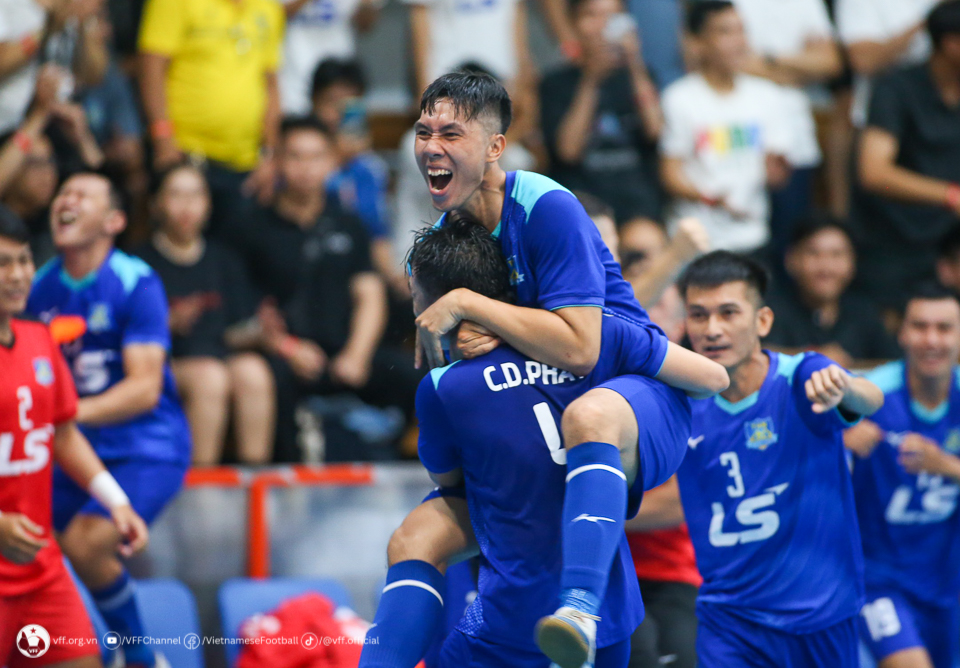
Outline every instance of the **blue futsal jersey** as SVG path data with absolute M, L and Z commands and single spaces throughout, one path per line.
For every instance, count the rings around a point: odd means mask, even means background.
M 167 302 L 160 278 L 147 264 L 114 249 L 101 267 L 82 279 L 74 279 L 67 274 L 60 258 L 53 259 L 38 271 L 27 306 L 28 312 L 48 323 L 61 316 L 78 316 L 84 319 L 87 328 L 81 339 L 62 345 L 63 352 L 72 370 L 79 396 L 83 397 L 101 394 L 124 379 L 123 347 L 133 344 L 156 344 L 169 351 L 170 342 Z M 169 366 L 165 364 L 162 394 L 157 407 L 125 422 L 97 427 L 81 426 L 82 430 L 100 457 L 106 460 L 137 459 L 186 463 L 190 456 L 190 438 L 186 419 L 180 406 Z
M 500 222 L 493 234 L 500 239 L 503 252 L 511 270 L 511 282 L 516 288 L 518 305 L 553 310 L 573 306 L 594 306 L 603 308 L 608 312 L 643 324 L 650 323 L 649 317 L 636 300 L 632 287 L 622 276 L 620 267 L 603 241 L 595 225 L 572 193 L 547 177 L 531 172 L 507 172 L 505 188 L 506 193 Z
M 771 366 L 760 390 L 735 404 L 717 397 L 693 402 L 692 428 L 685 459 L 677 472 L 683 506 L 703 583 L 698 596 L 700 604 L 722 606 L 725 611 L 754 623 L 792 633 L 812 633 L 857 615 L 863 600 L 863 560 L 849 471 L 845 459 L 842 432 L 849 424 L 838 411 L 815 414 L 803 388 L 812 373 L 833 363 L 815 352 L 792 356 L 768 352 Z
M 567 372 L 532 360 L 505 345 L 478 359 L 461 361 L 433 371 L 421 382 L 416 399 L 420 428 L 419 455 L 426 469 L 436 474 L 462 468 L 471 520 L 481 551 L 479 593 L 458 627 L 461 632 L 500 645 L 535 650 L 534 627 L 538 619 L 554 612 L 559 605 L 563 500 L 565 491 L 566 457 L 558 427 L 563 409 L 584 392 L 632 367 L 653 377 L 659 370 L 667 350 L 667 340 L 655 327 L 639 327 L 612 317 L 603 317 L 601 359 L 590 375 L 578 378 Z M 625 534 L 612 566 L 598 630 L 598 647 L 606 647 L 629 637 L 643 617 L 643 607 Z
M 947 402 L 931 411 L 911 399 L 906 379 L 905 362 L 897 361 L 879 367 L 866 376 L 883 390 L 886 399 L 883 407 L 870 418 L 885 432 L 885 436 L 869 457 L 854 461 L 853 482 L 865 557 L 865 578 L 868 587 L 891 587 L 907 592 L 920 601 L 941 606 L 954 606 L 960 593 L 960 515 L 957 511 L 959 485 L 940 476 L 908 473 L 897 461 L 899 444 L 906 432 L 914 432 L 934 441 L 951 454 L 960 455 L 960 368 L 956 371 Z

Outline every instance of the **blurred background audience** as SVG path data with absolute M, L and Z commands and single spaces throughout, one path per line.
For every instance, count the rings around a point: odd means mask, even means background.
M 413 158 L 411 129 L 420 92 L 436 75 L 461 67 L 490 73 L 506 83 L 516 106 L 503 166 L 542 171 L 576 192 L 621 263 L 641 302 L 674 340 L 682 340 L 681 304 L 672 283 L 689 262 L 714 247 L 745 251 L 769 264 L 775 279 L 770 299 L 777 315 L 768 345 L 783 350 L 818 349 L 844 365 L 863 366 L 899 354 L 892 332 L 910 287 L 930 277 L 960 291 L 960 0 L 393 0 L 0 0 L 0 203 L 28 223 L 38 263 L 52 253 L 45 219 L 56 187 L 79 169 L 98 169 L 118 185 L 130 223 L 120 244 L 144 257 L 164 279 L 170 301 L 173 366 L 194 434 L 196 465 L 403 457 L 415 455 L 413 339 L 404 258 L 414 231 L 438 218 Z

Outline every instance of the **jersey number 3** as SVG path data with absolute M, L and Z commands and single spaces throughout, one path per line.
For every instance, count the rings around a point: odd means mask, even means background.
M 740 525 L 750 528 L 735 532 L 724 532 L 725 509 L 721 502 L 712 503 L 712 516 L 709 528 L 709 541 L 713 547 L 725 547 L 765 540 L 774 535 L 780 527 L 779 513 L 769 507 L 774 505 L 778 496 L 787 488 L 789 483 L 784 483 L 767 489 L 763 494 L 745 498 L 736 505 L 735 516 Z M 742 498 L 746 491 L 741 470 L 739 458 L 735 451 L 721 453 L 719 460 L 721 465 L 729 468 L 727 473 L 733 482 L 725 488 L 730 498 Z
M 28 416 L 29 411 L 33 408 L 33 400 L 31 391 L 28 386 L 22 386 L 17 389 L 19 427 L 24 434 L 24 459 L 11 460 L 15 435 L 11 433 L 0 433 L 0 477 L 8 477 L 31 474 L 41 470 L 46 466 L 50 458 L 49 444 L 53 433 L 53 427 L 49 425 L 34 430 L 34 423 Z

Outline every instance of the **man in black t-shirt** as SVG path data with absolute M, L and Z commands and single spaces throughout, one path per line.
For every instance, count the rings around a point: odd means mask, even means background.
M 636 28 L 618 0 L 571 0 L 571 13 L 583 54 L 577 63 L 565 66 L 545 76 L 541 85 L 541 126 L 551 162 L 550 176 L 566 187 L 591 193 L 613 207 L 619 222 L 634 217 L 659 219 L 660 201 L 657 171 L 656 146 L 663 123 L 657 92 L 648 75 L 641 56 Z
M 960 217 L 960 0 L 946 0 L 931 12 L 927 26 L 935 49 L 928 62 L 890 73 L 876 81 L 866 127 L 861 140 L 859 160 L 859 190 L 854 201 L 854 219 L 861 229 L 863 240 L 860 269 L 863 286 L 885 306 L 901 306 L 913 283 L 933 278 L 937 242 Z
M 848 368 L 854 360 L 891 359 L 899 355 L 899 350 L 892 336 L 885 330 L 875 305 L 864 297 L 848 289 L 855 272 L 855 250 L 848 231 L 841 222 L 826 215 L 798 222 L 786 254 L 787 284 L 775 287 L 767 298 L 776 315 L 773 326 L 766 342 L 770 348 L 790 353 L 814 349 Z
M 361 221 L 326 198 L 324 182 L 336 168 L 334 148 L 327 130 L 314 119 L 296 119 L 283 123 L 278 163 L 283 185 L 272 207 L 259 210 L 245 242 L 249 267 L 254 283 L 269 300 L 259 309 L 277 382 L 278 402 L 276 460 L 295 461 L 301 459 L 297 444 L 296 406 L 305 396 L 351 392 L 370 404 L 398 406 L 410 414 L 419 377 L 413 366 L 413 355 L 379 345 L 387 319 L 386 291 L 381 279 L 372 266 L 369 241 Z

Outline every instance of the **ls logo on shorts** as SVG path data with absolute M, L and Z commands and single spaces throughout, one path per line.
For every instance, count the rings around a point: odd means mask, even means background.
M 35 378 L 37 383 L 42 386 L 50 386 L 54 381 L 54 376 L 50 359 L 43 357 L 33 359 L 33 367 L 35 374 Z
M 746 435 L 746 444 L 747 448 L 763 451 L 768 447 L 778 441 L 778 436 L 775 431 L 772 418 L 766 417 L 747 422 L 744 426 Z

